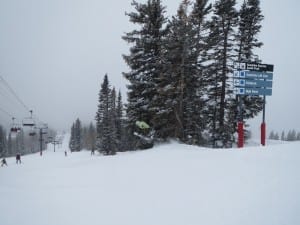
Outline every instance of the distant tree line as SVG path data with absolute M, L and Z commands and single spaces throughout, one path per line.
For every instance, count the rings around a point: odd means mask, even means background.
M 83 125 L 79 118 L 72 124 L 71 131 L 71 136 L 69 142 L 69 147 L 72 152 L 76 152 L 80 151 L 84 149 L 89 150 L 95 150 L 96 148 L 96 131 L 95 126 L 92 122 L 87 126 Z
M 106 155 L 112 155 L 119 151 L 124 151 L 151 148 L 155 142 L 165 142 L 172 138 L 188 144 L 218 148 L 231 147 L 235 141 L 234 135 L 238 118 L 238 99 L 233 93 L 232 79 L 234 62 L 261 62 L 254 51 L 263 45 L 258 39 L 263 18 L 259 0 L 245 0 L 238 10 L 235 0 L 217 0 L 213 5 L 207 0 L 182 1 L 175 16 L 166 18 L 166 7 L 161 5 L 161 0 L 147 0 L 145 4 L 132 0 L 134 11 L 126 14 L 131 22 L 135 25 L 135 29 L 127 33 L 122 37 L 130 46 L 129 53 L 122 56 L 130 69 L 123 73 L 128 82 L 127 104 L 123 105 L 120 93 L 117 98 L 115 88 L 111 87 L 106 74 L 99 90 L 98 108 L 96 115 L 96 141 L 95 146 L 98 151 Z M 260 96 L 242 96 L 243 120 L 247 120 L 256 116 L 262 110 L 263 100 Z M 82 143 L 71 139 L 70 146 L 74 149 L 82 149 Z M 73 131 L 73 137 L 80 136 L 78 131 Z M 79 130 L 74 123 L 72 129 Z
M 79 118 L 74 122 L 71 128 L 71 135 L 69 145 L 71 151 L 79 151 L 83 149 L 92 150 L 97 150 L 101 153 L 108 155 L 114 155 L 118 151 L 125 151 L 126 149 L 124 141 L 124 129 L 123 106 L 121 93 L 116 94 L 115 88 L 111 88 L 107 75 L 105 75 L 99 94 L 99 103 L 95 118 L 96 122 L 96 126 L 92 123 L 88 126 L 83 126 Z
M 285 131 L 282 131 L 279 136 L 279 133 L 278 132 L 272 131 L 270 132 L 269 137 L 270 140 L 274 140 L 291 141 L 300 141 L 300 132 L 296 132 L 296 130 L 292 129 L 293 130 L 289 130 L 286 134 Z

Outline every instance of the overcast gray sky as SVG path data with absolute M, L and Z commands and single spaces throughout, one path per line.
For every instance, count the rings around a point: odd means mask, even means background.
M 131 30 L 132 26 L 125 15 L 125 11 L 132 12 L 131 0 L 25 0 L 0 0 L 0 74 L 11 86 L 28 108 L 33 109 L 38 118 L 56 129 L 69 129 L 73 121 L 78 117 L 85 122 L 93 121 L 97 107 L 98 94 L 104 74 L 108 73 L 111 84 L 122 91 L 124 99 L 126 94 L 125 81 L 120 73 L 127 70 L 121 55 L 128 52 L 129 46 L 120 38 L 124 33 Z M 273 91 L 273 96 L 267 98 L 267 122 L 268 130 L 274 129 L 280 131 L 294 128 L 300 131 L 300 109 L 298 105 L 300 77 L 298 71 L 300 48 L 298 43 L 300 39 L 299 17 L 300 3 L 296 0 L 275 1 L 271 0 L 263 0 L 261 4 L 265 18 L 260 38 L 265 44 L 258 52 L 263 62 L 275 65 Z M 0 83 L 0 107 L 20 120 L 28 114 L 24 108 L 9 95 L 9 94 Z M 167 6 L 168 14 L 174 14 L 181 0 L 163 0 L 163 4 Z M 0 111 L 0 123 L 7 125 L 11 122 L 9 116 Z M 261 115 L 251 122 L 252 129 L 258 132 Z

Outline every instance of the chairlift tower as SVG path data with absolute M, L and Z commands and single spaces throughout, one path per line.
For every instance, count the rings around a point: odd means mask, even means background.
M 43 143 L 44 139 L 43 140 L 43 135 L 47 134 L 47 128 L 48 130 L 47 124 L 42 125 L 44 126 L 38 127 L 39 131 L 39 135 L 40 147 L 40 155 L 42 156 L 43 147 Z

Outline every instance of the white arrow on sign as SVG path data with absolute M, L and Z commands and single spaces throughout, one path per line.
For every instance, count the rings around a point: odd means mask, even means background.
M 234 71 L 234 75 L 233 73 L 234 78 L 239 78 L 240 74 L 239 75 L 239 71 Z
M 243 79 L 234 79 L 234 86 L 245 86 L 245 80 Z
M 239 95 L 244 95 L 245 93 L 245 88 L 234 88 L 234 94 Z
M 245 71 L 234 71 L 234 75 L 233 73 L 234 78 L 245 78 L 246 74 Z

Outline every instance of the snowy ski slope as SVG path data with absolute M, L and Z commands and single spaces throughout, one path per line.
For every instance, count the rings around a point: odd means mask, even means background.
M 64 141 L 62 147 L 53 152 L 53 147 L 49 146 L 42 157 L 37 154 L 22 157 L 22 165 L 16 165 L 14 157 L 8 159 L 8 167 L 0 167 L 0 225 L 7 225 L 296 225 L 300 224 L 300 143 L 282 144 L 276 144 L 265 147 L 250 147 L 242 149 L 214 150 L 174 143 L 158 146 L 151 150 L 125 153 L 120 153 L 115 156 L 103 156 L 99 155 L 91 156 L 89 152 L 69 153 L 66 158 L 63 151 L 68 148 L 68 136 Z

